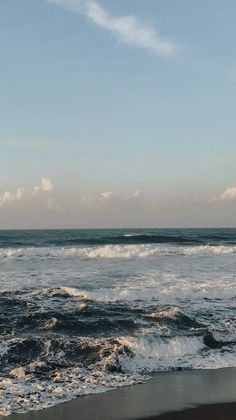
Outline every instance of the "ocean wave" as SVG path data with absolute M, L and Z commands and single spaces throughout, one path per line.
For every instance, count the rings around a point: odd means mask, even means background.
M 119 387 L 145 381 L 153 372 L 193 368 L 213 368 L 236 365 L 236 356 L 229 351 L 223 352 L 215 347 L 208 346 L 202 337 L 176 336 L 163 339 L 155 334 L 139 336 L 122 336 L 115 338 L 90 338 L 68 339 L 47 337 L 17 338 L 8 340 L 7 347 L 1 354 L 1 366 L 5 368 L 0 374 L 0 386 L 2 398 L 0 402 L 0 411 L 2 415 L 7 415 L 13 412 L 26 412 L 32 410 L 46 408 L 82 395 L 104 392 Z M 210 357 L 203 357 L 205 352 Z
M 31 294 L 31 296 L 40 297 L 49 297 L 47 298 L 56 297 L 73 297 L 81 299 L 88 299 L 89 295 L 85 292 L 75 288 L 63 286 L 59 286 L 55 287 L 45 288 L 34 290 Z
M 33 258 L 42 259 L 53 259 L 64 258 L 69 259 L 80 258 L 95 259 L 140 258 L 160 257 L 178 255 L 186 256 L 211 255 L 227 255 L 236 253 L 236 246 L 221 245 L 215 246 L 204 245 L 198 246 L 184 246 L 178 247 L 174 246 L 162 247 L 164 246 L 145 245 L 109 245 L 93 247 L 67 247 L 35 248 L 4 248 L 0 249 L 0 259 L 21 260 L 28 260 Z
M 207 361 L 207 357 L 203 358 L 203 352 L 207 349 L 216 351 L 224 347 L 228 349 L 236 344 L 235 340 L 229 341 L 220 340 L 216 339 L 211 331 L 208 331 L 201 335 L 192 336 L 188 335 L 178 335 L 166 337 L 162 337 L 155 333 L 144 334 L 133 336 L 120 336 L 109 338 L 91 338 L 82 337 L 76 338 L 34 336 L 30 338 L 11 338 L 5 341 L 1 347 L 1 372 L 8 375 L 13 376 L 12 370 L 20 366 L 24 368 L 26 375 L 34 371 L 39 373 L 41 370 L 50 374 L 60 368 L 70 367 L 79 365 L 92 370 L 99 368 L 107 372 L 128 373 L 137 374 L 137 368 L 134 357 L 143 359 L 142 369 L 138 371 L 139 374 L 149 371 L 149 373 L 156 372 L 162 370 L 171 370 L 181 366 L 195 367 L 192 363 L 194 357 Z M 133 365 L 133 370 L 127 367 L 127 359 L 129 359 L 129 366 Z M 152 369 L 148 361 L 152 359 Z M 32 365 L 38 362 L 37 366 Z
M 0 401 L 0 413 L 7 416 L 12 412 L 23 412 L 50 407 L 56 404 L 70 400 L 78 396 L 103 392 L 122 386 L 136 383 L 140 378 L 122 372 L 119 360 L 120 354 L 132 352 L 118 340 L 108 339 L 87 339 L 69 340 L 36 337 L 29 339 L 13 339 L 8 341 L 8 350 L 1 360 L 1 364 L 7 366 L 0 378 L 0 386 L 2 399 Z
M 100 288 L 93 290 L 88 290 L 65 286 L 57 286 L 38 289 L 31 291 L 19 292 L 19 290 L 14 291 L 6 291 L 0 298 L 1 306 L 12 307 L 12 308 L 19 307 L 27 309 L 44 307 L 49 308 L 61 302 L 61 309 L 63 309 L 63 305 L 71 299 L 71 304 L 76 306 L 78 311 L 90 302 L 101 307 L 101 303 L 115 305 L 119 304 L 124 305 L 129 304 L 131 308 L 139 306 L 146 308 L 162 304 L 170 305 L 176 305 L 181 298 L 197 302 L 201 297 L 205 299 L 207 307 L 210 300 L 213 304 L 225 299 L 229 299 L 234 295 L 232 294 L 235 283 L 224 278 L 210 281 L 196 279 L 190 283 L 188 277 L 186 280 L 178 277 L 166 276 L 164 274 L 156 279 L 145 279 L 145 290 L 143 287 L 143 282 L 138 282 L 134 285 L 127 285 L 110 288 Z M 155 308 L 150 316 L 159 318 L 164 317 L 166 311 L 159 313 Z M 221 293 L 221 298 L 219 298 L 219 289 Z M 173 316 L 169 314 L 169 319 Z M 172 313 L 175 310 L 171 309 Z
M 127 243 L 134 244 L 161 244 L 165 243 L 170 244 L 199 244 L 199 240 L 190 237 L 182 236 L 179 234 L 173 235 L 169 234 L 169 235 L 149 233 L 125 233 L 127 234 L 116 236 L 111 237 L 113 238 L 103 238 L 103 244 L 129 244 Z
M 160 244 L 187 245 L 236 245 L 236 229 L 127 229 L 76 229 L 74 230 L 32 230 L 0 231 L 0 247 L 8 248 L 27 247 L 33 247 L 36 243 L 38 247 L 57 247 L 110 245 L 145 244 Z
M 207 328 L 206 325 L 180 311 L 179 308 L 174 307 L 172 308 L 166 309 L 146 314 L 146 317 L 150 318 L 159 322 L 170 324 L 175 327 L 183 329 L 195 328 L 199 330 L 199 329 L 203 329 Z
M 87 291 L 67 286 L 59 286 L 30 290 L 23 290 L 9 293 L 5 291 L 0 298 L 0 331 L 1 335 L 0 354 L 0 392 L 3 397 L 0 401 L 0 412 L 5 415 L 14 412 L 23 412 L 52 406 L 71 399 L 77 396 L 101 392 L 146 380 L 154 372 L 179 369 L 200 368 L 212 368 L 236 365 L 235 341 L 229 323 L 225 324 L 222 331 L 214 327 L 214 323 L 207 313 L 205 318 L 196 311 L 176 305 L 164 305 L 151 300 L 148 303 L 144 295 L 145 302 L 133 299 L 138 297 L 143 298 L 143 291 L 122 289 L 100 289 Z M 13 331 L 6 331 L 6 313 L 8 314 L 7 323 Z
M 121 246 L 117 245 L 107 245 L 107 246 L 91 248 L 82 248 L 80 249 L 72 248 L 67 252 L 73 254 L 78 254 L 85 257 L 90 258 L 137 258 L 144 258 L 151 257 L 168 256 L 175 255 L 192 256 L 201 254 L 205 255 L 210 254 L 210 255 L 215 254 L 217 255 L 222 254 L 229 254 L 236 253 L 236 246 L 210 246 L 206 245 L 202 246 L 180 247 L 158 247 L 150 245 L 126 245 Z
M 13 296 L 0 299 L 1 310 L 0 315 L 0 333 L 14 334 L 14 330 L 22 334 L 33 332 L 50 332 L 68 335 L 72 334 L 78 336 L 95 336 L 103 334 L 115 337 L 123 332 L 127 334 L 135 334 L 147 328 L 154 328 L 160 335 L 176 331 L 187 331 L 191 328 L 191 333 L 203 331 L 207 328 L 204 323 L 177 308 L 168 306 L 164 307 L 153 300 L 153 294 L 149 295 L 151 300 L 144 305 L 141 299 L 137 300 L 137 294 L 124 295 L 123 290 L 115 291 L 113 295 L 107 290 L 101 290 L 97 292 L 87 292 L 67 287 L 55 287 L 53 288 L 45 288 L 23 294 L 17 298 Z M 5 312 L 8 311 L 8 319 L 6 323 Z

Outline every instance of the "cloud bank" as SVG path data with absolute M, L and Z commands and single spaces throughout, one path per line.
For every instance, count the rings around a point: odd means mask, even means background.
M 46 178 L 42 178 L 41 181 L 41 185 L 34 187 L 33 192 L 33 193 L 37 195 L 38 193 L 43 192 L 52 192 L 53 190 L 53 186 L 52 181 Z
M 198 199 L 194 196 L 182 195 L 177 201 L 175 196 L 165 197 L 156 191 L 143 193 L 140 189 L 120 192 L 109 190 L 99 191 L 92 194 L 88 191 L 84 194 L 78 188 L 71 190 L 70 185 L 64 190 L 56 189 L 50 179 L 42 178 L 40 183 L 30 188 L 18 187 L 14 191 L 6 190 L 0 194 L 0 228 L 74 228 L 83 227 L 87 228 L 116 227 L 156 227 L 170 227 L 199 226 L 203 227 L 216 226 L 234 226 L 235 219 L 236 186 L 227 189 L 210 201 L 206 201 L 206 197 Z M 215 202 L 214 212 L 208 203 Z M 223 212 L 220 203 L 225 203 L 224 209 L 227 213 Z
M 125 205 L 134 204 L 139 202 L 144 198 L 143 193 L 139 190 L 133 193 L 126 195 L 119 195 L 112 191 L 108 191 L 102 192 L 96 195 L 85 195 L 79 198 L 79 194 L 73 194 L 72 197 L 67 196 L 66 201 L 64 195 L 55 195 L 54 186 L 51 180 L 43 177 L 39 185 L 37 185 L 30 189 L 24 187 L 20 187 L 15 190 L 15 192 L 9 191 L 4 191 L 0 197 L 0 210 L 3 208 L 12 209 L 17 211 L 20 208 L 24 208 L 30 210 L 44 208 L 57 211 L 63 211 L 69 214 L 71 212 L 78 212 L 89 209 L 95 212 L 99 210 L 110 211 Z
M 118 206 L 126 204 L 137 203 L 142 197 L 143 199 L 143 193 L 139 190 L 132 194 L 126 195 L 128 196 L 123 196 L 116 194 L 112 191 L 102 192 L 98 195 L 96 196 L 90 195 L 86 195 L 81 198 L 80 203 L 82 207 L 86 207 L 95 210 L 102 206 L 102 207 L 106 206 L 110 207 L 108 206 L 113 205 L 115 209 Z
M 236 199 L 236 185 L 235 187 L 231 187 L 227 189 L 220 195 L 219 199 L 222 200 L 229 200 Z
M 217 196 L 213 196 L 209 201 L 209 203 L 213 203 L 218 202 L 218 203 L 222 201 L 227 201 L 236 199 L 236 186 L 233 186 L 228 188 L 219 195 Z
M 17 188 L 16 192 L 14 193 L 10 191 L 5 191 L 0 197 L 0 207 L 3 207 L 8 204 L 20 201 L 25 197 L 26 193 L 26 191 L 24 187 L 20 188 Z
M 92 0 L 48 0 L 48 3 L 62 7 L 74 13 L 84 14 L 91 22 L 103 29 L 111 32 L 119 42 L 129 45 L 133 47 L 146 49 L 150 52 L 160 56 L 171 56 L 176 52 L 177 48 L 175 43 L 161 36 L 151 27 L 140 22 L 137 18 L 132 15 L 128 16 L 116 17 L 113 16 L 97 2 Z
M 54 188 L 52 181 L 48 179 L 43 177 L 41 181 L 40 185 L 36 186 L 31 190 L 24 188 L 26 187 L 21 187 L 17 188 L 15 192 L 9 191 L 5 191 L 0 197 L 0 209 L 10 205 L 24 204 L 28 206 L 34 204 L 39 207 L 41 206 L 45 207 L 49 209 L 57 209 L 58 207 L 55 197 L 53 196 Z

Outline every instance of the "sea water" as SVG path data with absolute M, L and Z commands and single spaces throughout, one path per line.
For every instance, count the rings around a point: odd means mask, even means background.
M 236 366 L 236 229 L 122 229 L 118 230 L 38 230 L 0 231 L 0 415 L 46 408 L 82 395 L 104 392 L 115 388 L 148 380 L 154 372 L 188 369 L 204 369 Z

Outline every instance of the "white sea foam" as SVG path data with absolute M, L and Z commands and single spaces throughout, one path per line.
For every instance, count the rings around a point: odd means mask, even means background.
M 142 234 L 138 233 L 128 233 L 123 236 L 125 237 L 137 237 L 144 236 Z
M 45 297 L 50 298 L 59 296 L 73 298 L 83 301 L 89 300 L 99 302 L 108 302 L 112 303 L 119 302 L 142 302 L 142 305 L 148 306 L 153 302 L 159 302 L 163 304 L 169 304 L 176 305 L 171 310 L 158 312 L 152 312 L 149 316 L 155 318 L 167 316 L 174 317 L 179 313 L 177 308 L 179 299 L 191 299 L 192 303 L 196 303 L 200 302 L 201 306 L 203 305 L 202 297 L 206 298 L 217 299 L 219 296 L 223 299 L 230 299 L 236 292 L 235 282 L 230 278 L 222 278 L 209 280 L 203 278 L 190 281 L 189 278 L 184 279 L 173 276 L 167 276 L 163 275 L 156 279 L 145 279 L 144 282 L 136 280 L 135 285 L 129 284 L 118 287 L 108 288 L 97 288 L 90 291 L 77 288 L 62 286 L 53 287 L 38 289 L 30 293 L 30 296 L 41 298 Z M 205 305 L 209 305 L 208 301 Z M 24 297 L 27 299 L 27 295 Z
M 63 286 L 59 286 L 57 287 L 45 288 L 37 290 L 31 293 L 31 296 L 44 297 L 49 297 L 49 298 L 57 296 L 73 297 L 81 299 L 86 299 L 90 296 L 85 292 L 74 288 Z
M 171 308 L 166 310 L 162 310 L 157 312 L 153 312 L 149 314 L 146 315 L 147 317 L 159 320 L 166 319 L 172 319 L 176 317 L 179 313 L 179 309 L 175 307 L 173 307 Z
M 195 337 L 179 336 L 162 339 L 155 334 L 147 336 L 118 337 L 115 341 L 96 339 L 84 339 L 84 344 L 101 347 L 101 359 L 86 368 L 78 367 L 58 369 L 50 379 L 42 381 L 36 378 L 32 381 L 32 376 L 37 369 L 45 368 L 45 363 L 34 361 L 24 368 L 21 366 L 10 372 L 10 378 L 0 378 L 0 386 L 2 399 L 0 401 L 0 412 L 4 417 L 12 412 L 25 412 L 50 407 L 63 402 L 68 401 L 78 396 L 104 392 L 113 389 L 146 380 L 150 374 L 160 371 L 166 371 L 179 368 L 217 368 L 231 366 L 236 366 L 236 355 L 229 352 L 226 354 L 212 349 L 206 357 L 202 357 L 204 345 L 201 337 Z M 109 373 L 108 367 L 119 363 L 124 373 Z
M 201 337 L 174 337 L 163 340 L 154 336 L 149 337 L 125 337 L 121 339 L 123 344 L 131 349 L 134 353 L 134 357 L 131 358 L 124 354 L 120 356 L 120 361 L 124 370 L 133 374 L 152 373 L 162 371 L 167 371 L 171 369 L 183 368 L 202 369 L 216 369 L 224 367 L 236 367 L 236 352 L 221 352 L 211 349 L 211 351 L 206 352 L 205 357 L 203 357 L 204 345 Z
M 122 343 L 133 351 L 135 356 L 131 358 L 125 355 L 121 355 L 120 359 L 122 367 L 127 371 L 133 374 L 138 373 L 150 373 L 182 367 L 192 367 L 195 358 L 200 359 L 198 352 L 204 348 L 204 345 L 202 339 L 198 337 L 178 337 L 168 338 L 164 340 L 155 336 L 148 337 L 125 337 L 122 339 Z
M 78 366 L 59 369 L 41 382 L 36 376 L 32 381 L 34 372 L 38 369 L 47 367 L 44 362 L 37 361 L 33 361 L 27 366 L 19 366 L 15 369 L 11 370 L 8 378 L 0 378 L 0 385 L 1 395 L 5 397 L 0 400 L 0 411 L 1 415 L 6 416 L 13 412 L 25 412 L 38 409 L 47 408 L 62 402 L 68 401 L 78 396 L 104 392 L 123 386 L 130 385 L 142 379 L 139 375 L 135 376 L 129 373 L 109 373 L 108 366 L 118 363 L 117 358 L 118 354 L 122 351 L 123 344 L 118 340 L 115 342 L 109 340 L 97 339 L 92 340 L 87 338 L 79 340 L 82 345 L 101 349 L 101 355 L 97 362 L 93 363 L 87 368 Z M 63 351 L 60 356 L 63 358 Z
M 231 254 L 236 252 L 236 246 L 207 246 L 209 245 L 201 246 L 182 247 L 176 246 L 170 246 L 166 247 L 159 245 L 151 245 L 140 244 L 136 245 L 108 245 L 96 247 L 76 248 L 70 248 L 65 251 L 67 255 L 76 255 L 83 256 L 89 258 L 136 258 L 134 257 L 142 258 L 163 256 L 174 255 L 181 255 L 192 256 L 201 254 L 205 255 L 210 254 L 210 255 L 215 254 Z
M 189 256 L 210 255 L 224 255 L 236 253 L 236 246 L 211 246 L 207 245 L 197 246 L 169 246 L 145 244 L 139 244 L 135 245 L 108 245 L 100 246 L 78 247 L 44 247 L 38 248 L 34 247 L 28 248 L 5 248 L 0 249 L 0 259 L 8 259 L 15 260 L 19 259 L 26 260 L 34 258 L 41 259 L 73 258 L 105 259 L 111 259 L 122 258 L 126 259 L 133 258 L 139 258 L 160 257 L 178 255 Z
M 201 245 L 203 246 L 198 246 L 182 248 L 183 254 L 184 255 L 189 255 L 204 254 L 202 255 L 210 254 L 214 254 L 218 255 L 223 254 L 231 254 L 236 253 L 236 246 L 229 246 L 221 245 L 215 246 L 205 245 Z

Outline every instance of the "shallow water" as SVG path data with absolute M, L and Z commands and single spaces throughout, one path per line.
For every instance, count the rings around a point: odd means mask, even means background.
M 75 230 L 31 231 L 0 231 L 0 238 L 0 395 L 0 414 L 27 411 L 53 405 L 80 395 L 100 392 L 148 379 L 152 373 L 167 370 L 236 366 L 236 280 L 236 229 L 157 229 L 140 230 Z

